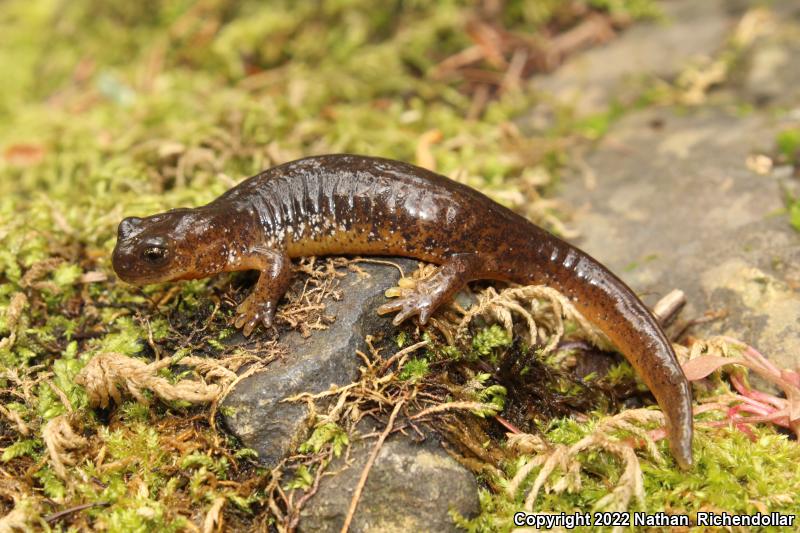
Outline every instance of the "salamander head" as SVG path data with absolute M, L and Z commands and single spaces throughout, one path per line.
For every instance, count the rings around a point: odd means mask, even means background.
M 193 279 L 210 276 L 222 270 L 221 238 L 217 237 L 223 231 L 213 216 L 196 209 L 176 209 L 163 213 L 144 218 L 131 217 L 123 219 L 118 228 L 118 239 L 113 253 L 112 262 L 114 270 L 121 279 L 132 284 L 140 285 L 185 279 Z

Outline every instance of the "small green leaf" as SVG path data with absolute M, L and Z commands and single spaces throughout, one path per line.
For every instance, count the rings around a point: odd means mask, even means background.
M 778 148 L 783 155 L 792 162 L 794 161 L 800 151 L 800 129 L 788 129 L 790 130 L 785 130 L 778 134 L 777 139 Z
M 7 447 L 5 449 L 0 458 L 3 462 L 7 462 L 13 459 L 26 455 L 34 457 L 36 449 L 41 446 L 41 442 L 37 439 L 27 439 L 18 441 Z
M 314 480 L 313 476 L 306 465 L 300 465 L 295 472 L 295 477 L 287 484 L 287 489 L 297 489 L 308 490 L 312 485 Z
M 332 423 L 326 423 L 316 428 L 309 439 L 298 447 L 299 453 L 317 453 L 322 449 L 325 444 L 330 443 L 334 454 L 337 458 L 341 453 L 345 446 L 349 445 L 349 438 L 347 434 L 338 424 Z
M 789 213 L 789 221 L 792 226 L 796 231 L 800 231 L 800 200 L 793 200 L 788 209 Z
M 429 373 L 429 363 L 427 359 L 421 358 L 412 358 L 403 365 L 398 377 L 404 381 L 409 381 L 413 383 L 420 381 Z

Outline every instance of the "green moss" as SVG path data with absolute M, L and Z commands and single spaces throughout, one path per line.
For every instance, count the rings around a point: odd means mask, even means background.
M 511 345 L 512 339 L 506 330 L 500 326 L 495 324 L 476 333 L 472 342 L 472 347 L 476 356 L 486 358 L 496 363 L 498 357 L 497 348 L 505 348 Z
M 181 462 L 180 467 L 187 470 L 198 469 L 214 472 L 219 479 L 225 479 L 230 465 L 225 457 L 215 459 L 203 453 L 193 453 L 183 458 Z
M 789 206 L 788 210 L 789 216 L 789 220 L 791 225 L 795 230 L 800 231 L 800 201 L 792 201 Z
M 46 496 L 56 501 L 62 501 L 65 497 L 67 493 L 66 487 L 62 481 L 51 468 L 45 467 L 36 472 L 34 476 L 41 486 Z
M 768 427 L 754 428 L 755 440 L 739 431 L 725 428 L 713 429 L 698 427 L 695 443 L 696 466 L 688 472 L 679 471 L 674 465 L 668 467 L 645 456 L 639 456 L 645 483 L 645 501 L 643 505 L 634 504 L 631 510 L 644 511 L 668 510 L 674 514 L 688 514 L 692 519 L 697 511 L 715 509 L 734 514 L 751 514 L 763 511 L 764 507 L 775 512 L 796 513 L 795 494 L 800 486 L 799 447 L 790 439 Z M 593 452 L 582 455 L 581 490 L 557 494 L 542 491 L 536 505 L 537 512 L 582 512 L 596 509 L 597 502 L 608 493 L 609 483 L 616 483 L 622 474 L 622 464 L 604 453 Z M 518 498 L 513 500 L 504 493 L 480 492 L 481 513 L 473 519 L 456 517 L 460 526 L 470 531 L 511 531 L 513 513 L 522 509 L 523 495 L 530 487 L 530 480 Z M 565 419 L 552 423 L 545 431 L 545 436 L 553 443 L 574 444 L 593 429 L 593 425 Z M 508 479 L 514 476 L 521 463 L 512 463 L 505 468 Z M 666 443 L 662 440 L 659 447 L 664 456 L 668 456 Z M 529 480 L 536 476 L 538 469 L 534 469 Z
M 429 374 L 430 366 L 428 359 L 424 358 L 410 358 L 403 366 L 398 377 L 404 381 L 416 382 L 425 378 Z
M 37 451 L 41 449 L 43 443 L 37 439 L 23 439 L 25 440 L 20 440 L 5 448 L 0 458 L 3 462 L 7 462 L 19 457 L 26 456 L 34 457 Z
M 301 465 L 296 469 L 294 478 L 288 483 L 286 488 L 290 490 L 293 489 L 298 489 L 307 490 L 313 485 L 314 477 L 306 465 Z
M 329 443 L 335 457 L 339 457 L 346 446 L 348 446 L 350 441 L 346 432 L 338 424 L 332 423 L 326 423 L 315 428 L 308 440 L 298 447 L 299 453 L 318 453 L 326 445 Z
M 788 161 L 795 162 L 800 152 L 800 129 L 788 129 L 779 133 L 777 137 L 777 145 L 780 152 Z
M 402 331 L 395 336 L 395 343 L 398 348 L 402 348 L 408 343 L 409 339 L 409 337 L 407 333 L 403 331 Z
M 134 401 L 130 401 L 122 404 L 119 408 L 120 415 L 125 422 L 129 424 L 141 424 L 147 422 L 150 416 L 150 410 L 149 406 Z
M 183 518 L 169 519 L 166 507 L 161 503 L 145 499 L 132 499 L 126 507 L 113 509 L 102 518 L 104 524 L 109 532 L 119 533 L 136 532 L 147 533 L 151 531 L 176 532 L 185 530 L 187 521 Z
M 235 451 L 234 456 L 238 459 L 244 459 L 248 458 L 253 459 L 258 459 L 258 451 L 248 448 L 241 448 Z
M 502 411 L 505 406 L 507 392 L 506 388 L 500 385 L 491 385 L 481 389 L 478 395 L 478 400 L 481 402 L 492 406 L 491 412 L 484 412 L 476 413 L 480 416 L 484 416 L 488 414 L 496 414 Z

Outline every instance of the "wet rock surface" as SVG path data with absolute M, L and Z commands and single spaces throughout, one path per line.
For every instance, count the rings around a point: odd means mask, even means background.
M 303 338 L 299 332 L 291 332 L 280 339 L 287 352 L 285 356 L 269 365 L 266 370 L 242 380 L 224 401 L 225 424 L 248 447 L 256 450 L 266 466 L 274 466 L 295 446 L 305 440 L 307 431 L 307 407 L 300 403 L 284 403 L 282 399 L 304 392 L 316 393 L 328 389 L 332 384 L 341 385 L 348 384 L 358 377 L 358 368 L 363 364 L 356 354 L 356 350 L 366 350 L 364 340 L 367 335 L 378 336 L 392 333 L 391 317 L 377 315 L 376 308 L 386 301 L 384 291 L 397 283 L 400 275 L 398 268 L 388 265 L 364 263 L 358 266 L 370 276 L 364 278 L 350 271 L 339 283 L 344 297 L 339 301 L 329 301 L 326 313 L 337 318 L 327 330 L 314 332 L 309 338 Z M 416 268 L 417 262 L 405 259 L 393 259 L 408 274 Z
M 422 443 L 413 442 L 406 436 L 395 434 L 385 441 L 370 472 L 350 528 L 351 532 L 382 532 L 405 531 L 434 532 L 457 531 L 450 514 L 451 509 L 463 516 L 471 516 L 478 512 L 477 484 L 473 476 L 443 450 L 435 436 L 430 434 Z M 343 457 L 333 462 L 328 470 L 339 473 L 335 476 L 324 478 L 316 495 L 310 500 L 302 512 L 300 530 L 306 532 L 339 532 L 343 524 L 356 486 L 368 456 L 374 445 L 374 439 L 366 439 L 353 446 L 353 461 L 346 465 Z
M 337 317 L 328 330 L 314 332 L 307 340 L 295 331 L 280 339 L 288 352 L 283 358 L 272 363 L 267 370 L 244 379 L 224 401 L 225 424 L 246 446 L 256 450 L 265 466 L 274 466 L 308 436 L 306 404 L 280 402 L 285 398 L 303 392 L 315 393 L 329 388 L 331 384 L 344 385 L 357 379 L 362 360 L 356 356 L 356 350 L 366 350 L 365 337 L 395 334 L 390 318 L 377 316 L 376 308 L 386 301 L 384 291 L 398 282 L 399 269 L 388 265 L 364 263 L 358 266 L 370 275 L 365 278 L 349 271 L 340 281 L 343 299 L 328 303 L 327 313 Z M 384 444 L 372 468 L 350 530 L 355 532 L 402 531 L 451 531 L 456 529 L 449 513 L 452 509 L 467 517 L 478 512 L 477 484 L 472 474 L 450 457 L 440 444 L 435 434 L 431 433 L 421 443 L 401 434 L 390 436 Z M 305 506 L 300 525 L 302 531 L 339 531 L 345 519 L 355 487 L 374 444 L 374 438 L 354 442 L 347 462 L 343 456 L 333 462 L 326 470 L 337 474 L 322 478 L 319 490 Z M 408 274 L 416 268 L 417 262 L 405 259 L 390 259 Z M 366 423 L 360 424 L 359 433 L 364 434 L 383 429 Z
M 785 121 L 755 114 L 744 118 L 723 107 L 690 111 L 667 108 L 636 113 L 620 122 L 585 161 L 596 177 L 596 186 L 588 187 L 582 176 L 575 176 L 564 185 L 564 197 L 580 208 L 576 223 L 583 237 L 576 243 L 615 271 L 651 304 L 675 287 L 686 291 L 689 304 L 683 316 L 699 316 L 710 310 L 727 311 L 726 318 L 695 327 L 695 335 L 730 334 L 757 347 L 781 365 L 792 367 L 800 364 L 800 235 L 789 224 L 784 208 L 784 190 L 791 180 L 791 168 L 777 168 L 763 176 L 748 168 L 746 160 L 751 155 L 774 150 L 774 140 Z
M 789 109 L 796 108 L 800 100 L 800 18 L 800 3 L 784 1 L 774 4 L 771 11 L 772 23 L 770 29 L 743 58 L 744 74 L 731 85 L 739 98 L 761 108 L 787 107 Z
M 729 334 L 755 346 L 783 367 L 800 366 L 800 234 L 790 226 L 785 209 L 786 191 L 798 189 L 796 171 L 787 165 L 757 171 L 751 156 L 776 154 L 776 137 L 781 130 L 800 125 L 800 4 L 792 1 L 773 2 L 761 23 L 766 28 L 739 57 L 735 69 L 696 107 L 653 108 L 628 112 L 584 159 L 585 164 L 566 179 L 559 195 L 578 209 L 575 225 L 582 235 L 575 243 L 610 267 L 651 305 L 673 288 L 685 290 L 689 302 L 683 318 L 696 318 L 712 310 L 726 313 L 725 318 L 693 327 L 693 335 Z M 601 90 L 606 98 L 626 66 L 617 65 L 616 54 L 631 54 L 633 64 L 643 54 L 636 72 L 672 77 L 695 54 L 712 57 L 728 39 L 738 17 L 754 2 L 687 2 L 682 0 L 663 4 L 674 23 L 671 29 L 652 28 L 648 37 L 646 25 L 635 27 L 609 46 L 597 49 L 576 60 L 596 63 L 584 71 L 583 86 L 600 88 L 587 91 L 590 113 L 593 91 Z M 570 66 L 543 83 L 556 88 L 576 85 L 575 66 Z M 684 58 L 675 64 L 670 58 Z

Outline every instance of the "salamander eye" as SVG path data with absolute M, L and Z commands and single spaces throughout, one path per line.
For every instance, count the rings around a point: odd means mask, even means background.
M 151 246 L 144 249 L 142 253 L 143 258 L 147 261 L 151 263 L 158 263 L 162 261 L 166 258 L 167 254 L 167 250 L 165 247 L 157 246 Z

